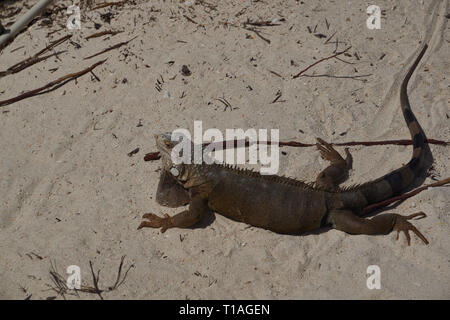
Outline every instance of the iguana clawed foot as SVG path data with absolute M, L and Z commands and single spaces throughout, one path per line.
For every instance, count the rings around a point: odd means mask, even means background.
M 331 164 L 327 168 L 320 172 L 316 180 L 316 186 L 328 190 L 336 190 L 339 183 L 343 182 L 348 176 L 348 173 L 352 166 L 352 157 L 347 147 L 345 150 L 346 154 L 345 159 L 334 149 L 332 145 L 321 139 L 317 137 L 317 142 L 316 146 L 319 150 L 323 159 L 330 161 Z
M 332 163 L 343 161 L 345 161 L 339 153 L 334 149 L 332 145 L 320 138 L 316 138 L 317 142 L 316 146 L 320 151 L 322 158 L 331 162 Z M 348 148 L 345 148 L 346 155 L 348 160 L 351 156 Z
M 409 233 L 410 230 L 414 232 L 425 244 L 429 243 L 427 239 L 422 235 L 416 227 L 406 220 L 410 220 L 416 217 L 419 217 L 419 219 L 426 217 L 426 214 L 423 212 L 418 212 L 407 216 L 396 215 L 396 218 L 393 230 L 397 231 L 396 241 L 397 239 L 398 241 L 400 231 L 404 232 L 406 236 L 408 244 L 409 247 L 410 245 L 411 239 Z
M 149 220 L 147 221 L 142 221 L 138 228 L 137 227 L 138 230 L 145 227 L 157 228 L 161 228 L 161 233 L 163 233 L 169 228 L 172 226 L 172 222 L 171 218 L 168 214 L 164 214 L 163 218 L 151 213 L 147 213 L 143 215 L 143 218 Z

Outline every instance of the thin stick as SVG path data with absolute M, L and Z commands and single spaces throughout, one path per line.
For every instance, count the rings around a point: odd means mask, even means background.
M 64 42 L 72 37 L 72 35 L 67 35 L 52 42 L 45 48 L 40 51 L 36 54 L 33 56 L 38 56 L 48 51 L 58 45 Z
M 21 46 L 19 47 L 18 47 L 14 49 L 13 49 L 9 52 L 12 53 L 21 49 L 25 47 L 26 46 Z
M 84 39 L 88 40 L 92 38 L 100 37 L 106 35 L 115 35 L 124 31 L 117 31 L 107 30 L 109 31 L 104 31 L 95 33 L 88 36 Z
M 278 26 L 282 24 L 274 23 L 271 21 L 251 21 L 250 19 L 246 19 L 248 20 L 242 24 L 245 26 L 249 25 L 254 26 L 260 27 L 269 26 Z
M 387 205 L 398 201 L 407 199 L 414 196 L 423 191 L 429 188 L 442 186 L 448 183 L 450 183 L 450 178 L 446 178 L 437 182 L 423 186 L 412 191 L 408 193 L 403 194 L 386 200 L 381 202 L 376 203 L 366 207 L 363 210 L 363 214 L 367 214 L 369 212 L 377 208 L 386 206 Z
M 295 75 L 294 74 L 293 79 L 300 77 L 302 74 L 311 68 L 319 63 L 336 57 L 344 53 L 350 49 L 351 47 L 352 46 L 348 47 L 342 51 L 338 52 L 335 54 L 331 56 L 323 58 L 317 61 Z
M 98 5 L 91 9 L 91 10 L 95 10 L 109 6 L 115 6 L 122 5 L 126 2 L 125 1 L 121 1 L 119 2 L 105 2 Z
M 201 5 L 210 9 L 211 10 L 217 11 L 217 5 L 212 4 L 204 1 L 202 0 L 198 0 L 197 2 Z
M 59 54 L 67 52 L 65 49 L 64 51 L 60 51 L 43 57 L 35 57 L 29 58 L 9 68 L 5 71 L 0 72 L 0 78 L 5 76 L 8 75 L 17 73 L 39 62 L 46 60 L 51 57 L 59 55 Z
M 184 17 L 189 21 L 195 24 L 199 24 L 197 22 L 188 16 L 187 15 L 183 15 L 183 17 Z
M 133 40 L 137 38 L 137 36 L 127 41 L 121 42 L 105 49 L 97 53 L 90 56 L 84 58 L 84 60 L 86 60 L 95 57 L 99 55 L 107 52 L 111 50 L 116 49 L 125 45 L 126 45 Z
M 278 91 L 275 98 L 271 103 L 275 103 L 280 99 L 282 95 L 281 91 Z
M 116 289 L 124 282 L 126 278 L 128 273 L 133 266 L 134 268 L 134 264 L 131 264 L 125 273 L 122 279 L 120 279 L 122 270 L 123 264 L 125 257 L 125 255 L 124 254 L 121 258 L 121 259 L 116 280 L 116 281 L 113 286 L 108 289 L 108 291 L 112 291 Z
M 94 270 L 93 269 L 93 265 L 91 261 L 89 261 L 89 265 L 90 265 L 91 272 L 93 279 L 93 283 L 95 291 L 94 292 L 99 296 L 102 301 L 103 299 L 103 298 L 101 294 L 102 292 L 103 291 L 99 289 L 98 284 L 99 280 L 99 276 L 100 270 L 98 270 L 97 275 L 96 277 Z
M 71 38 L 73 35 L 67 35 L 63 37 L 52 42 L 47 46 L 32 56 L 8 68 L 7 70 L 0 72 L 0 77 L 2 77 L 11 74 L 17 73 L 37 63 L 45 60 L 53 56 L 66 52 L 67 51 L 62 51 L 43 57 L 38 57 L 42 54 L 49 51 L 58 45 Z
M 368 142 L 364 141 L 348 142 L 340 143 L 331 143 L 331 145 L 342 146 L 350 146 L 361 145 L 365 146 L 386 145 L 412 145 L 413 141 L 411 140 L 403 139 L 401 140 L 393 140 L 371 141 Z M 442 145 L 447 146 L 450 142 L 446 141 L 439 140 L 433 139 L 426 139 L 426 142 L 430 144 Z
M 365 146 L 388 145 L 413 145 L 413 140 L 394 140 L 372 141 L 355 141 L 339 143 L 330 143 L 330 145 L 339 146 L 355 146 L 360 145 Z M 301 147 L 313 147 L 317 145 L 314 143 L 304 143 L 293 141 L 284 142 L 280 141 L 278 146 Z M 159 152 L 153 152 L 147 153 L 144 157 L 144 161 L 150 161 L 157 160 L 161 157 Z M 450 142 L 440 140 L 432 139 L 428 139 L 425 141 L 429 144 L 432 144 L 446 146 L 450 144 Z M 221 142 L 215 142 L 216 150 L 220 150 L 220 143 L 222 149 L 227 149 L 227 141 L 223 141 Z M 244 146 L 247 147 L 251 144 L 246 140 L 234 140 L 233 147 L 237 147 L 239 142 L 244 143 Z M 209 145 L 211 143 L 203 143 L 204 147 Z M 269 140 L 266 144 L 270 145 L 273 143 Z
M 413 145 L 413 140 L 393 140 L 371 141 L 356 141 L 337 143 L 330 143 L 330 145 L 339 146 L 352 146 L 361 145 L 365 146 L 386 145 Z M 310 143 L 304 143 L 293 141 L 289 141 L 285 142 L 281 141 L 277 144 L 280 146 L 301 147 L 312 147 L 316 146 L 316 143 L 308 144 Z M 426 139 L 427 143 L 432 144 L 443 145 L 447 146 L 450 142 L 432 139 Z M 245 146 L 249 146 L 250 144 L 248 140 L 242 141 L 244 140 L 238 140 L 234 139 L 234 146 L 236 147 L 238 142 L 245 142 Z M 222 142 L 218 142 L 214 143 L 222 146 L 225 149 L 227 145 L 227 140 Z M 270 140 L 266 142 L 269 145 L 273 144 Z M 205 143 L 202 145 L 206 146 L 211 143 Z
M 339 79 L 350 79 L 365 82 L 368 80 L 366 79 L 360 79 L 363 78 L 368 77 L 372 75 L 372 74 L 361 75 L 347 76 L 339 76 L 323 74 L 317 75 L 313 75 L 303 74 L 303 77 L 309 77 L 313 78 L 320 77 L 334 78 Z
M 24 93 L 20 95 L 10 99 L 0 101 L 0 107 L 14 103 L 33 96 L 37 94 L 46 89 L 50 88 L 63 82 L 72 80 L 76 79 L 81 76 L 92 71 L 93 69 L 102 64 L 106 61 L 106 59 L 100 61 L 85 69 L 81 71 L 63 76 L 49 83 L 44 86 Z
M 249 31 L 252 31 L 263 40 L 269 44 L 271 43 L 271 41 L 260 34 L 259 31 L 254 28 L 244 27 L 243 28 Z
M 349 64 L 355 64 L 355 63 L 347 61 L 344 60 L 338 57 L 336 57 L 334 58 L 342 62 Z
M 97 294 L 103 300 L 102 293 L 110 292 L 119 288 L 125 281 L 127 276 L 130 269 L 134 267 L 134 264 L 131 264 L 126 271 L 122 278 L 121 277 L 122 271 L 125 255 L 121 257 L 121 258 L 116 281 L 113 286 L 111 286 L 106 289 L 99 289 L 99 279 L 100 269 L 95 273 L 92 262 L 90 260 L 89 263 L 90 269 L 93 280 L 93 286 L 80 285 L 80 289 L 70 289 L 67 285 L 66 280 L 57 272 L 56 268 L 56 264 L 51 263 L 51 267 L 50 271 L 51 279 L 55 286 L 50 286 L 50 289 L 55 291 L 65 299 L 65 294 L 71 295 L 75 295 L 79 296 L 77 292 L 81 292 L 93 294 Z
M 327 44 L 334 36 L 337 32 L 336 30 L 325 42 L 324 44 Z

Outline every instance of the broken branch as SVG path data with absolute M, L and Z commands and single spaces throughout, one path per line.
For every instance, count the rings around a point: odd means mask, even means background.
M 260 27 L 269 26 L 277 26 L 282 25 L 278 23 L 274 23 L 271 21 L 251 21 L 251 20 L 247 18 L 247 21 L 243 23 L 244 26 L 248 26 L 247 25 Z
M 348 51 L 351 47 L 352 46 L 348 47 L 342 51 L 338 52 L 335 54 L 328 57 L 323 58 L 317 61 L 293 76 L 293 79 L 300 77 L 302 74 L 308 70 L 321 62 L 334 58 Z
M 106 59 L 100 61 L 85 69 L 81 71 L 63 76 L 39 88 L 31 90 L 11 99 L 0 101 L 0 107 L 11 104 L 38 94 L 43 90 L 48 89 L 57 85 L 65 81 L 67 82 L 76 79 L 81 76 L 92 71 L 93 69 L 102 64 L 106 61 Z
M 66 53 L 66 50 L 62 51 L 61 51 L 42 57 L 35 57 L 29 58 L 9 68 L 5 71 L 0 72 L 0 78 L 5 76 L 8 75 L 17 73 L 39 62 L 46 60 L 51 57 L 56 56 L 62 53 Z
M 115 31 L 109 30 L 107 31 L 103 31 L 92 34 L 86 37 L 85 39 L 88 40 L 92 38 L 100 37 L 106 35 L 115 35 L 124 31 Z
M 137 36 L 127 41 L 121 42 L 103 50 L 97 53 L 90 56 L 84 58 L 84 60 L 86 60 L 95 57 L 99 55 L 107 52 L 111 50 L 116 49 L 128 44 L 128 43 L 137 38 Z
M 256 35 L 269 44 L 271 43 L 271 41 L 260 34 L 260 32 L 254 28 L 246 27 L 244 26 L 243 28 L 249 31 L 251 31 L 255 33 Z
M 109 6 L 117 6 L 122 5 L 126 2 L 124 1 L 120 1 L 118 2 L 107 2 L 101 3 L 91 9 L 91 10 L 95 10 Z
M 47 52 L 58 45 L 71 38 L 73 35 L 67 35 L 50 43 L 49 45 L 32 56 L 8 68 L 7 70 L 0 72 L 0 77 L 2 77 L 11 74 L 17 73 L 37 63 L 45 60 L 53 56 L 57 56 L 59 54 L 67 51 L 62 51 L 58 52 L 42 57 L 39 56 L 46 52 Z
M 119 288 L 125 281 L 127 276 L 130 269 L 134 267 L 134 263 L 130 265 L 123 276 L 121 278 L 122 271 L 125 255 L 120 258 L 121 259 L 116 280 L 113 286 L 111 286 L 106 289 L 99 289 L 99 276 L 100 270 L 98 270 L 96 275 L 93 266 L 93 264 L 90 260 L 89 263 L 90 269 L 93 280 L 93 286 L 81 285 L 79 289 L 73 288 L 69 288 L 65 279 L 60 275 L 56 269 L 56 264 L 51 263 L 50 275 L 54 286 L 49 287 L 65 299 L 65 294 L 74 295 L 78 295 L 78 292 L 81 292 L 99 295 L 100 299 L 104 300 L 103 299 L 102 293 L 105 293 L 113 291 Z
M 337 146 L 355 146 L 360 145 L 365 146 L 388 145 L 412 145 L 414 141 L 405 139 L 403 140 L 393 140 L 371 141 L 355 141 L 339 143 L 330 143 L 330 145 Z M 280 141 L 278 144 L 279 146 L 300 147 L 312 147 L 316 146 L 316 143 L 303 143 L 294 141 L 290 141 L 284 142 Z M 153 152 L 147 153 L 144 157 L 144 161 L 150 161 L 157 160 L 161 157 L 159 152 Z M 427 144 L 432 144 L 446 146 L 450 144 L 450 142 L 440 140 L 432 139 L 426 139 Z M 223 141 L 221 142 L 214 142 L 216 150 L 227 149 L 228 141 Z M 232 147 L 237 148 L 239 143 L 244 143 L 245 148 L 251 145 L 248 140 L 237 140 L 235 139 Z M 203 143 L 203 147 L 207 146 L 212 143 Z M 269 145 L 273 144 L 270 140 L 266 142 Z

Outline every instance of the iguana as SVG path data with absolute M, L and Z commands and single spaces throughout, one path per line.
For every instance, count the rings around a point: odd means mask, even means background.
M 156 200 L 161 204 L 176 208 L 189 203 L 189 209 L 172 216 L 166 214 L 162 217 L 149 213 L 145 214 L 138 230 L 144 227 L 159 228 L 164 232 L 171 227 L 186 228 L 191 227 L 213 211 L 235 220 L 283 234 L 297 234 L 327 226 L 352 234 L 379 235 L 397 231 L 397 240 L 401 230 L 405 233 L 409 246 L 410 242 L 409 230 L 414 232 L 426 245 L 428 240 L 407 220 L 426 217 L 426 213 L 420 212 L 405 216 L 393 213 L 380 214 L 370 219 L 361 217 L 363 208 L 402 193 L 411 186 L 414 180 L 425 167 L 424 159 L 428 149 L 426 137 L 411 109 L 407 94 L 407 86 L 410 78 L 427 48 L 426 44 L 406 75 L 401 85 L 400 96 L 401 109 L 413 141 L 413 152 L 411 160 L 404 166 L 377 179 L 354 187 L 341 188 L 337 187 L 347 176 L 352 163 L 352 158 L 347 148 L 345 159 L 328 143 L 319 138 L 316 145 L 324 159 L 332 163 L 318 175 L 314 184 L 286 177 L 262 175 L 257 172 L 219 164 L 174 164 L 171 159 L 171 151 L 177 142 L 172 141 L 170 133 L 155 135 L 156 143 L 162 157 L 163 167 Z

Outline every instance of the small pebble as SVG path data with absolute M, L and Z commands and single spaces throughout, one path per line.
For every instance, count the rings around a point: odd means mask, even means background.
M 181 73 L 185 76 L 190 76 L 191 74 L 191 72 L 187 66 L 188 65 L 183 65 L 181 71 Z

